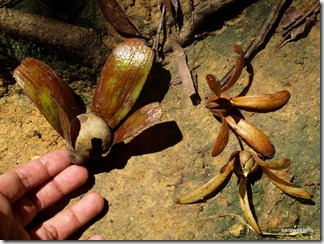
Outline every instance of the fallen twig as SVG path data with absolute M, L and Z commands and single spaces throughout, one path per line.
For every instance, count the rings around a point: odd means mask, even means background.
M 286 1 L 287 0 L 277 0 L 273 5 L 273 6 L 269 15 L 268 16 L 259 32 L 258 36 L 255 39 L 246 50 L 244 55 L 245 63 L 246 64 L 251 61 L 251 57 L 256 54 L 256 51 L 259 46 L 264 42 L 265 38 L 269 32 L 272 27 L 273 23 L 275 22 L 275 18 L 277 15 L 279 11 L 281 6 L 283 6 Z M 232 75 L 234 67 L 232 67 L 232 68 L 220 81 L 222 86 L 226 84 L 229 80 Z
M 156 61 L 161 62 L 162 60 L 162 59 L 159 54 L 160 50 L 160 36 L 165 18 L 166 7 L 163 3 L 162 7 L 160 23 L 159 24 L 156 35 L 155 35 L 153 44 L 152 48 L 155 52 L 155 57 Z

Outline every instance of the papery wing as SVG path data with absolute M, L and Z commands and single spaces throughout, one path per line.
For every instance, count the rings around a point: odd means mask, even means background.
M 236 83 L 240 76 L 244 67 L 244 52 L 240 46 L 236 45 L 234 47 L 234 51 L 239 54 L 239 57 L 237 57 L 236 65 L 235 65 L 232 76 L 231 77 L 227 83 L 222 87 L 221 91 L 222 93 L 228 90 Z
M 229 139 L 229 128 L 225 118 L 221 114 L 221 120 L 222 122 L 220 130 L 216 138 L 212 152 L 212 156 L 214 157 L 218 155 L 223 151 L 227 144 Z
M 272 172 L 268 169 L 264 167 L 261 167 L 263 172 L 266 174 L 273 184 L 274 184 L 284 192 L 290 195 L 301 198 L 306 199 L 311 199 L 311 195 L 305 190 L 299 186 L 296 185 L 282 179 L 277 176 Z
M 221 85 L 219 81 L 215 76 L 211 74 L 207 74 L 206 76 L 206 80 L 208 84 L 208 85 L 212 91 L 216 96 L 216 97 L 220 97 L 221 93 L 221 89 L 222 89 Z
M 208 182 L 204 185 L 194 191 L 180 197 L 176 200 L 177 203 L 182 204 L 187 204 L 196 202 L 202 200 L 213 192 L 217 190 L 228 177 L 230 177 L 233 171 L 233 165 L 234 159 L 231 159 L 227 164 L 222 167 L 219 174 L 218 174 Z
M 247 188 L 247 178 L 243 176 L 240 176 L 239 181 L 239 200 L 240 206 L 246 219 L 253 229 L 253 230 L 259 234 L 262 234 L 262 232 L 252 213 L 249 202 Z
M 114 135 L 114 143 L 117 143 L 125 140 L 133 136 L 134 136 L 150 126 L 162 117 L 162 110 L 159 103 L 158 102 L 154 102 L 143 107 L 134 112 L 115 132 Z
M 104 66 L 101 73 L 96 90 L 95 89 L 92 105 L 92 112 L 104 119 L 111 128 L 115 128 L 119 123 L 127 114 L 137 99 L 141 91 L 149 73 L 154 59 L 154 51 L 139 40 L 135 39 L 130 39 L 117 46 L 109 57 Z
M 272 158 L 273 157 L 275 153 L 275 149 L 269 138 L 261 131 L 256 127 L 242 118 L 237 116 L 231 115 L 230 116 L 226 116 L 225 118 L 227 122 L 234 131 L 252 148 L 257 152 L 268 158 Z
M 290 97 L 290 93 L 286 90 L 284 90 L 271 94 L 258 95 L 244 96 L 231 98 L 233 105 L 237 107 L 242 109 L 256 112 L 269 111 L 273 111 L 280 108 L 285 105 L 288 101 Z
M 59 103 L 70 120 L 72 119 L 84 111 L 78 103 L 75 95 L 70 87 L 59 77 L 55 73 L 51 68 L 39 60 L 32 58 L 25 58 L 22 62 L 14 71 L 14 77 L 21 88 L 44 116 L 56 131 L 63 137 L 63 132 L 55 99 Z

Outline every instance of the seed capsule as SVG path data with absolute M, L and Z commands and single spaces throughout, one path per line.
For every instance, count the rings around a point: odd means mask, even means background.
M 112 135 L 111 131 L 109 127 L 104 120 L 97 116 L 92 113 L 88 113 L 84 114 L 78 115 L 76 119 L 78 119 L 80 123 L 80 130 L 73 147 L 72 145 L 67 144 L 68 154 L 73 164 L 80 164 L 84 163 L 88 159 L 92 159 L 99 160 L 104 153 L 108 151 L 111 145 L 112 139 Z

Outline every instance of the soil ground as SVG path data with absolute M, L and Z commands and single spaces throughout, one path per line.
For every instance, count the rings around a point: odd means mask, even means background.
M 162 66 L 154 66 L 141 96 L 140 103 L 160 101 L 164 114 L 160 122 L 125 144 L 118 146 L 112 156 L 94 165 L 89 165 L 90 178 L 86 184 L 40 214 L 36 222 L 54 215 L 59 211 L 72 205 L 88 192 L 99 192 L 107 201 L 105 211 L 89 224 L 72 235 L 71 239 L 86 239 L 95 234 L 103 234 L 107 239 L 116 240 L 233 240 L 261 239 L 319 240 L 321 235 L 320 224 L 320 21 L 318 20 L 307 35 L 278 49 L 275 45 L 281 40 L 279 25 L 266 45 L 251 62 L 253 69 L 253 81 L 248 94 L 264 94 L 286 89 L 292 94 L 288 104 L 278 111 L 263 114 L 244 112 L 245 118 L 267 134 L 275 146 L 276 152 L 274 159 L 285 157 L 292 159 L 289 171 L 281 172 L 282 176 L 301 186 L 312 194 L 312 203 L 300 201 L 283 193 L 270 182 L 265 175 L 259 175 L 251 187 L 253 210 L 262 230 L 269 232 L 281 232 L 285 228 L 310 228 L 311 232 L 303 235 L 291 236 L 262 237 L 250 230 L 240 218 L 244 219 L 238 200 L 237 176 L 233 175 L 225 188 L 216 195 L 200 203 L 188 205 L 178 205 L 175 201 L 178 197 L 199 187 L 215 176 L 226 162 L 232 152 L 240 149 L 237 140 L 231 133 L 229 144 L 220 156 L 213 158 L 211 152 L 220 124 L 205 107 L 204 99 L 210 92 L 205 80 L 206 74 L 211 73 L 221 78 L 235 62 L 236 55 L 233 51 L 233 45 L 238 44 L 246 48 L 253 37 L 258 31 L 269 9 L 268 1 L 258 1 L 245 8 L 238 14 L 225 21 L 221 27 L 210 30 L 210 35 L 186 47 L 189 65 L 200 64 L 197 69 L 198 91 L 203 101 L 195 107 L 185 93 L 181 84 L 169 86 L 170 80 L 178 75 L 175 62 L 171 53 L 167 55 Z M 52 151 L 65 148 L 65 142 L 52 128 L 16 84 L 12 84 L 5 95 L 0 98 L 0 173 L 34 158 Z M 89 104 L 95 86 L 94 82 L 76 80 L 71 85 Z M 245 68 L 239 81 L 228 93 L 235 96 L 248 84 L 249 74 Z

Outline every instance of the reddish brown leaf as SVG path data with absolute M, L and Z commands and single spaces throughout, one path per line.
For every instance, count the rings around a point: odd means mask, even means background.
M 142 37 L 142 36 L 139 30 L 136 26 L 136 25 L 131 22 L 117 2 L 114 0 L 98 0 L 98 3 L 105 18 L 106 23 L 107 25 L 106 26 L 108 30 L 112 34 L 117 38 L 121 39 L 128 38 Z
M 172 33 L 169 37 L 173 52 L 178 68 L 179 74 L 181 78 L 183 86 L 184 86 L 186 94 L 190 97 L 195 94 L 196 94 L 196 89 L 195 89 L 191 74 L 187 64 L 186 55 L 184 51 L 178 42 L 176 36 Z
M 298 19 L 303 16 L 303 12 L 296 8 L 297 7 L 291 6 L 285 12 L 280 23 L 282 28 L 286 28 L 293 23 Z
M 114 134 L 114 143 L 117 143 L 125 140 L 139 133 L 151 125 L 162 117 L 162 111 L 160 106 L 158 102 L 154 102 L 154 103 L 149 104 L 139 109 L 134 113 L 118 128 Z
M 236 65 L 233 71 L 233 73 L 231 77 L 227 83 L 223 86 L 221 91 L 222 93 L 226 91 L 232 87 L 237 81 L 241 74 L 245 64 L 244 63 L 244 52 L 240 46 L 236 45 L 234 47 L 234 51 L 239 54 L 239 57 L 237 58 Z

